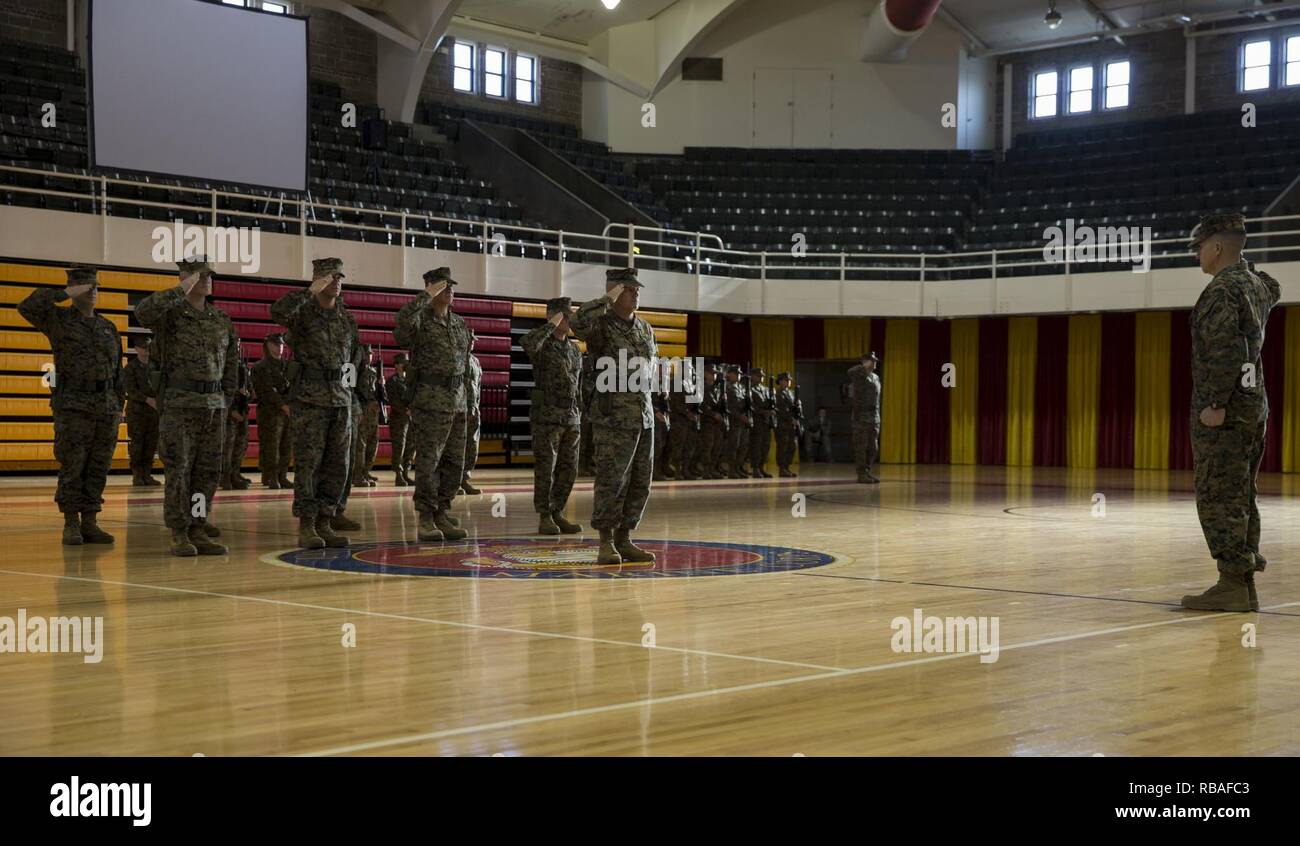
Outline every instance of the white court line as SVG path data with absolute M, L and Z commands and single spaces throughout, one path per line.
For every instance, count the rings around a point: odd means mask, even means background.
M 183 588 L 63 575 L 46 574 L 0 569 L 0 574 L 32 576 L 41 578 L 70 580 L 213 597 L 362 616 L 366 616 L 410 622 L 419 622 L 451 627 L 593 643 L 659 650 L 697 656 L 724 658 L 818 670 L 839 671 L 844 669 L 824 665 L 669 646 L 646 647 L 640 643 L 514 628 L 490 626 L 383 612 L 350 609 L 262 597 L 249 596 Z
M 298 753 L 303 757 L 314 757 L 342 755 L 451 737 L 624 710 L 764 689 L 960 659 L 974 660 L 976 655 L 968 653 L 951 653 L 870 666 L 766 681 L 709 690 L 664 696 L 531 717 L 513 719 L 348 745 L 307 753 Z M 1125 626 L 1048 638 L 1002 647 L 1002 652 L 1200 620 L 1236 616 L 1238 612 L 1223 612 L 1192 616 L 1183 616 L 1169 620 Z M 1269 607 L 1264 610 L 1300 605 L 1299 601 Z

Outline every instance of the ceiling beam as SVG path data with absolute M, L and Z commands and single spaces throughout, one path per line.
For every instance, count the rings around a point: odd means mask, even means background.
M 421 44 L 419 39 L 343 0 L 305 0 L 306 4 L 332 11 L 349 18 L 385 38 L 413 51 L 420 49 Z
M 1084 9 L 1094 16 L 1095 19 L 1102 23 L 1105 28 L 1112 31 L 1111 37 L 1119 44 L 1124 45 L 1123 37 L 1112 33 L 1112 32 L 1123 28 L 1103 10 L 1098 7 L 1092 0 L 1078 0 Z
M 967 40 L 969 50 L 988 50 L 988 45 L 958 18 L 942 5 L 937 10 L 937 16 L 946 24 L 957 32 Z

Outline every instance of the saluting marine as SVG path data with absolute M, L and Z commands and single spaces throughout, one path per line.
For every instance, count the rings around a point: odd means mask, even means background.
M 852 423 L 857 483 L 876 484 L 880 481 L 871 471 L 871 465 L 877 461 L 879 450 L 879 439 L 881 415 L 880 410 L 882 387 L 879 377 L 874 370 L 879 360 L 873 351 L 862 355 L 860 363 L 847 370 L 853 385 Z
M 124 395 L 121 374 L 121 342 L 116 325 L 94 311 L 98 296 L 98 271 L 90 266 L 69 268 L 65 288 L 37 288 L 18 305 L 19 314 L 47 337 L 55 359 L 50 402 L 54 423 L 54 455 L 60 466 L 55 501 L 64 516 L 63 544 L 113 543 L 113 536 L 98 526 L 97 515 L 102 509 L 103 493 L 116 444 Z M 71 308 L 59 308 L 56 304 L 71 298 Z
M 279 333 L 270 333 L 263 341 L 263 357 L 251 368 L 250 376 L 257 402 L 258 442 L 259 453 L 258 458 L 262 485 L 270 489 L 288 489 L 293 486 L 287 475 L 292 453 L 288 380 L 283 336 Z
M 154 332 L 160 416 L 160 451 L 165 470 L 164 521 L 172 533 L 171 553 L 176 556 L 225 555 L 228 548 L 211 540 L 221 534 L 210 518 L 218 485 L 224 473 L 223 456 L 227 413 L 238 391 L 239 343 L 230 318 L 210 303 L 213 272 L 205 257 L 197 256 L 178 263 L 179 279 L 177 286 L 154 293 L 135 306 L 136 320 Z
M 152 475 L 153 463 L 157 453 L 158 441 L 158 420 L 157 401 L 152 393 L 150 371 L 150 358 L 152 339 L 150 335 L 135 335 L 131 341 L 136 354 L 123 368 L 122 377 L 123 390 L 126 398 L 126 419 L 129 442 L 129 462 L 132 470 L 134 486 L 161 486 Z
M 539 515 L 539 533 L 549 535 L 578 533 L 583 527 L 567 520 L 563 514 L 576 477 L 581 424 L 579 402 L 582 361 L 576 344 L 568 339 L 571 299 L 562 296 L 546 303 L 546 321 L 523 336 L 520 343 L 533 364 L 534 384 L 529 412 L 534 462 L 534 507 Z

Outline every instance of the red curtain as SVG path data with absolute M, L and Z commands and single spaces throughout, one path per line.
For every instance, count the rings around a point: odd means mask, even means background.
M 1008 345 L 1008 319 L 1000 317 L 981 318 L 979 328 L 979 373 L 977 459 L 978 464 L 1006 464 L 1007 363 Z
M 917 435 L 917 462 L 925 464 L 947 464 L 950 459 L 950 430 L 949 391 L 941 382 L 944 364 L 951 361 L 951 326 L 949 322 L 936 320 L 921 320 L 919 324 L 918 353 Z
M 1132 313 L 1102 313 L 1102 345 L 1098 421 L 1097 466 L 1108 468 L 1132 468 L 1134 464 L 1135 368 L 1135 341 L 1136 315 Z
M 752 359 L 751 325 L 747 318 L 738 320 L 724 315 L 721 319 L 721 351 L 723 361 L 729 364 L 735 364 L 744 368 L 750 366 Z
M 793 322 L 794 348 L 794 359 L 799 360 L 815 360 L 819 361 L 825 359 L 824 324 L 822 318 L 796 318 Z
M 1191 377 L 1190 311 L 1174 311 L 1171 315 L 1171 349 L 1170 426 L 1169 469 L 1174 470 L 1190 470 L 1193 466 L 1190 432 Z
M 1064 466 L 1066 462 L 1066 434 L 1069 318 L 1067 314 L 1038 317 L 1038 331 L 1035 388 L 1034 460 L 1035 466 Z
M 1282 417 L 1284 385 L 1286 330 L 1286 308 L 1274 308 L 1266 324 L 1262 366 L 1270 410 L 1264 453 L 1261 464 L 1261 472 L 1282 472 Z

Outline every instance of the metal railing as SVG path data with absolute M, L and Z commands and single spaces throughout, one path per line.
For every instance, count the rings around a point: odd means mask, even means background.
M 350 206 L 311 200 L 62 171 L 0 165 L 0 194 L 30 195 L 47 200 L 36 205 L 49 208 L 48 198 L 58 198 L 89 204 L 85 211 L 105 218 L 105 239 L 108 218 L 125 208 L 156 209 L 163 215 L 137 211 L 134 216 L 165 223 L 179 218 L 189 225 L 223 226 L 245 221 L 300 237 L 330 237 L 330 233 L 356 233 L 354 240 L 400 247 L 417 246 L 568 262 L 638 267 L 691 274 L 762 280 L 813 280 L 913 282 L 997 279 L 1008 276 L 1068 274 L 1078 272 L 1132 269 L 1136 263 L 1128 253 L 1122 260 L 1110 251 L 1100 260 L 1081 244 L 1062 244 L 1061 257 L 1048 257 L 1045 246 L 965 251 L 928 252 L 896 250 L 874 252 L 754 251 L 728 249 L 718 234 L 610 223 L 599 235 L 477 219 L 452 217 L 369 206 Z M 1271 262 L 1300 260 L 1300 214 L 1248 219 L 1251 258 Z M 1194 266 L 1185 238 L 1152 239 L 1141 246 L 1152 268 Z M 202 205 L 145 199 L 146 192 L 177 192 L 203 198 Z M 45 181 L 83 183 L 86 191 L 72 191 L 49 187 Z

